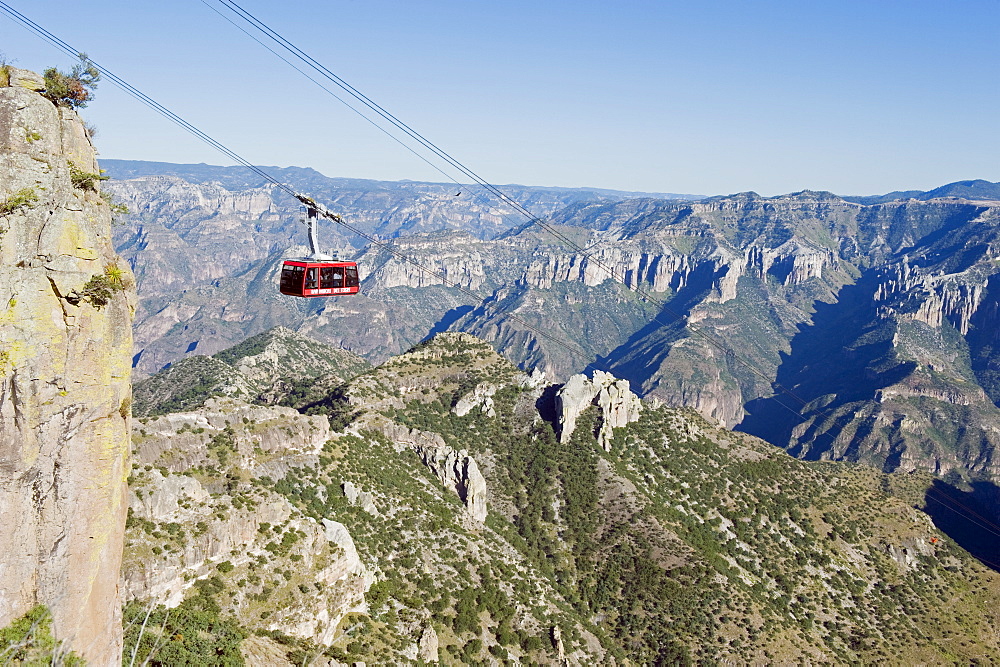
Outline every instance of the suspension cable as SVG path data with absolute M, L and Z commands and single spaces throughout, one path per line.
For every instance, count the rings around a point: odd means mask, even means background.
M 590 355 L 579 346 L 562 340 L 543 329 L 528 322 L 515 314 L 502 312 L 498 306 L 490 306 L 483 302 L 481 296 L 457 282 L 449 279 L 443 272 L 425 266 L 418 261 L 396 249 L 391 242 L 383 241 L 341 220 L 336 222 L 355 234 L 386 251 L 398 259 L 411 265 L 424 272 L 437 277 L 445 285 L 456 289 L 476 302 L 480 302 L 482 308 L 493 310 L 497 314 L 506 316 L 543 338 L 556 344 L 573 354 L 586 358 Z M 135 98 L 240 164 L 249 169 L 274 186 L 294 198 L 298 198 L 298 193 L 288 185 L 281 182 L 259 167 L 253 164 L 234 151 L 140 91 L 96 62 L 91 61 L 101 74 Z M 74 57 L 78 57 L 80 52 L 39 25 L 0 0 L 0 10 L 60 50 Z
M 537 224 L 557 238 L 574 248 L 608 272 L 611 278 L 658 306 L 679 321 L 686 320 L 683 316 L 669 308 L 667 304 L 643 289 L 630 287 L 613 269 L 524 207 L 518 202 L 480 177 L 354 88 L 247 12 L 232 0 L 218 0 L 284 48 L 358 99 L 451 164 L 526 217 L 530 224 Z M 97 63 L 92 62 L 100 72 L 127 93 L 289 195 L 297 199 L 298 193 L 240 155 Z M 585 358 L 591 356 L 576 344 L 571 344 L 528 322 L 515 314 L 502 311 L 498 306 L 488 307 L 476 293 L 447 278 L 444 273 L 427 267 L 392 247 L 391 243 L 383 241 L 341 220 L 337 222 L 353 233 L 385 250 L 397 258 L 426 273 L 437 276 L 445 285 L 456 289 L 496 314 L 505 316 L 572 353 Z M 765 373 L 722 343 L 688 321 L 683 326 L 731 358 L 736 360 L 766 382 L 792 397 L 805 408 L 809 403 L 773 380 Z M 39 25 L 0 0 L 0 9 L 27 28 L 70 56 L 77 57 L 80 52 Z M 777 394 L 767 397 L 803 422 L 810 421 L 803 414 L 781 401 Z M 832 408 L 812 415 L 813 421 L 832 412 Z M 664 326 L 670 325 L 655 315 L 652 319 Z
M 246 168 L 292 197 L 297 197 L 295 190 L 275 178 L 237 153 L 139 90 L 98 63 L 90 61 L 101 73 L 128 94 Z M 390 244 L 365 233 L 341 220 L 339 224 L 383 249 L 399 259 L 425 272 L 436 276 L 447 286 L 454 287 L 496 314 L 505 316 L 568 351 L 585 359 L 591 356 L 577 344 L 571 344 L 530 323 L 513 313 L 506 313 L 497 306 L 487 307 L 479 295 L 450 280 L 443 272 L 436 271 L 394 249 Z M 73 57 L 79 57 L 81 52 L 0 0 L 0 10 L 58 49 Z M 551 233 L 583 253 L 585 257 L 594 257 L 579 246 L 523 207 L 515 200 L 477 176 L 465 167 L 461 166 L 486 188 L 528 218 L 534 224 L 538 224 Z M 776 386 L 765 373 L 690 323 L 685 323 L 687 328 L 707 341 L 730 358 L 736 359 L 764 381 Z M 613 270 L 595 258 L 595 262 L 610 272 L 611 277 L 642 297 L 660 306 L 678 320 L 683 321 L 683 317 L 670 309 L 665 303 L 641 289 L 633 289 L 615 275 Z M 802 414 L 779 399 L 778 394 L 767 397 L 800 420 L 808 421 Z M 317 63 L 309 65 L 339 85 L 341 80 Z M 806 402 L 792 392 L 782 389 L 805 407 Z M 653 319 L 666 327 L 670 325 L 655 314 Z M 381 109 L 377 104 L 369 101 L 368 108 Z M 351 94 L 363 97 L 361 93 L 350 87 Z M 295 53 L 295 46 L 283 46 Z M 234 5 L 231 0 L 219 0 Z M 434 145 L 424 139 L 422 143 Z M 385 112 L 387 117 L 396 118 Z M 456 162 L 448 155 L 448 160 Z
M 205 142 L 225 155 L 258 175 L 266 181 L 294 198 L 298 198 L 299 194 L 289 186 L 279 181 L 261 168 L 253 164 L 226 146 L 97 63 L 90 61 L 101 73 L 128 94 Z M 403 261 L 428 274 L 438 277 L 444 285 L 454 288 L 475 301 L 480 302 L 480 307 L 492 310 L 497 314 L 505 316 L 570 352 L 585 357 L 590 356 L 577 344 L 570 344 L 542 329 L 534 326 L 513 313 L 501 311 L 498 306 L 488 306 L 480 295 L 449 279 L 445 273 L 425 266 L 411 257 L 395 249 L 391 242 L 383 241 L 341 220 L 333 221 Z M 80 57 L 80 52 L 39 25 L 0 0 L 0 10 L 29 30 L 58 49 L 73 57 Z M 582 251 L 579 246 L 556 231 L 550 230 L 550 226 L 504 193 L 485 182 L 480 183 L 523 214 L 528 216 L 531 224 L 538 224 L 572 246 Z M 995 534 L 996 525 L 953 498 L 945 497 L 987 524 L 983 525 L 970 516 L 952 507 L 948 508 Z M 625 281 L 617 278 L 611 273 L 614 279 L 659 305 L 663 305 L 666 312 L 676 315 L 678 319 L 682 319 L 656 298 L 641 290 L 629 287 Z M 778 400 L 775 395 L 770 398 L 804 422 L 809 421 L 806 417 Z M 735 354 L 703 333 L 699 335 L 728 354 Z M 755 369 L 750 362 L 739 360 L 765 380 L 769 379 L 763 372 Z M 772 382 L 805 406 L 809 405 L 793 393 Z M 814 420 L 833 412 L 829 409 L 811 415 Z M 238 5 L 230 0 L 219 0 L 224 4 Z M 939 504 L 948 507 L 939 498 L 935 498 Z M 686 327 L 698 332 L 689 322 Z M 662 324 L 666 324 L 657 318 L 653 318 Z M 823 433 L 832 439 L 830 433 Z M 374 108 L 382 109 L 373 103 Z M 466 168 L 458 163 L 461 169 Z M 447 156 L 448 161 L 454 159 Z M 352 89 L 358 95 L 362 95 Z
M 772 387 L 789 396 L 805 408 L 808 402 L 775 380 L 713 335 L 692 323 L 685 316 L 671 308 L 668 303 L 640 285 L 640 280 L 632 287 L 622 274 L 593 252 L 581 246 L 554 226 L 533 213 L 499 188 L 484 179 L 471 169 L 357 89 L 233 0 L 217 0 L 226 8 L 280 47 L 338 87 L 366 108 L 414 140 L 425 149 L 528 219 L 528 226 L 537 225 L 557 239 L 572 248 L 589 261 L 606 272 L 609 277 L 637 294 L 644 300 L 657 306 L 692 333 L 722 353 L 726 359 L 734 360 Z M 359 114 L 365 115 L 341 97 L 334 94 L 335 98 Z M 665 327 L 671 323 L 664 321 L 658 312 L 652 319 Z M 366 116 L 368 121 L 395 139 L 393 135 Z M 799 412 L 781 404 L 799 417 Z M 306 77 L 316 83 L 310 75 Z

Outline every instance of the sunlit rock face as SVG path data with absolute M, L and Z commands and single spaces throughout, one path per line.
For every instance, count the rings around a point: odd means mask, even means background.
M 613 375 L 600 371 L 595 371 L 592 378 L 588 379 L 585 375 L 574 375 L 560 389 L 556 395 L 556 406 L 559 413 L 560 441 L 567 444 L 576 429 L 577 420 L 582 412 L 592 405 L 598 406 L 600 413 L 599 430 L 597 434 L 598 442 L 606 451 L 610 451 L 615 428 L 620 428 L 638 420 L 642 409 L 642 402 L 630 389 L 627 381 L 616 379 Z
M 14 69 L 10 87 L 0 88 L 0 282 L 0 538 L 5 552 L 0 569 L 0 628 L 39 603 L 52 609 L 54 635 L 94 665 L 119 663 L 122 648 L 121 607 L 118 585 L 126 513 L 131 390 L 132 316 L 135 305 L 134 281 L 127 264 L 119 259 L 111 244 L 111 212 L 96 183 L 84 183 L 80 174 L 99 174 L 94 150 L 80 117 L 71 109 L 58 107 L 39 93 L 45 86 L 38 75 Z

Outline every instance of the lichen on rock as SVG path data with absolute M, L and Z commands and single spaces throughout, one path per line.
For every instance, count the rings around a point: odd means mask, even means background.
M 0 628 L 41 602 L 51 608 L 53 634 L 94 665 L 118 662 L 122 650 L 121 605 L 118 586 L 127 500 L 131 391 L 132 317 L 135 306 L 134 282 L 128 266 L 116 255 L 111 240 L 111 210 L 98 191 L 74 187 L 70 164 L 93 174 L 101 172 L 82 120 L 72 109 L 58 107 L 37 92 L 44 87 L 37 74 L 9 67 L 9 86 L 0 88 L 0 202 L 8 202 L 0 219 L 0 541 L 9 546 L 0 571 Z M 95 280 L 107 280 L 111 286 L 102 304 L 80 297 Z

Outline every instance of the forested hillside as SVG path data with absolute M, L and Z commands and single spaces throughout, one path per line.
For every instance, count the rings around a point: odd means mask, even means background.
M 429 658 L 431 645 L 449 665 L 511 659 L 548 663 L 565 658 L 574 664 L 732 660 L 738 662 L 967 662 L 998 657 L 996 597 L 1000 580 L 939 530 L 920 509 L 934 480 L 927 473 L 885 474 L 856 464 L 799 461 L 752 436 L 724 431 L 691 412 L 635 400 L 607 375 L 579 379 L 561 389 L 523 374 L 483 342 L 463 334 L 443 334 L 318 398 L 284 398 L 312 418 L 281 408 L 254 407 L 236 399 L 213 399 L 197 410 L 141 420 L 135 442 L 137 465 L 125 576 L 135 615 L 166 595 L 186 608 L 210 609 L 229 648 L 302 658 L 322 654 L 340 661 L 397 662 Z M 359 605 L 358 588 L 319 586 L 300 574 L 322 536 L 339 540 L 344 566 L 330 560 L 315 573 L 342 567 L 368 589 Z M 209 502 L 212 519 L 199 525 L 188 509 Z M 312 625 L 299 619 L 318 602 L 328 611 Z M 222 544 L 233 531 L 254 535 L 247 546 Z M 161 573 L 156 583 L 138 574 L 147 568 Z M 176 506 L 158 500 L 173 492 Z

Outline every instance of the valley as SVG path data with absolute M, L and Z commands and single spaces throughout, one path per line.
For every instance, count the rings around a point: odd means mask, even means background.
M 998 653 L 994 598 L 1000 579 L 936 528 L 922 508 L 935 480 L 926 472 L 884 474 L 858 464 L 798 461 L 752 436 L 723 430 L 688 410 L 640 400 L 611 375 L 575 376 L 561 388 L 519 371 L 484 342 L 466 334 L 444 333 L 324 393 L 299 389 L 271 399 L 292 409 L 217 397 L 206 387 L 201 408 L 138 419 L 130 521 L 123 574 L 134 619 L 150 600 L 183 599 L 175 625 L 193 608 L 210 608 L 244 636 L 239 651 L 266 651 L 293 664 L 320 659 L 384 664 L 417 659 L 453 664 L 504 661 L 561 664 L 621 664 L 723 660 L 774 662 L 970 661 Z M 224 355 L 240 367 L 293 349 L 297 334 L 276 329 Z M 319 548 L 323 531 L 341 550 Z M 155 628 L 142 651 L 158 651 Z M 157 376 L 136 386 L 140 394 Z
M 378 364 L 437 331 L 465 331 L 485 340 L 525 370 L 538 369 L 557 382 L 583 370 L 605 370 L 628 380 L 634 391 L 762 438 L 802 458 L 860 461 L 887 471 L 927 470 L 961 485 L 979 484 L 977 496 L 989 506 L 998 472 L 991 462 L 1000 414 L 994 401 L 996 302 L 994 280 L 1000 203 L 987 199 L 996 190 L 987 182 L 964 182 L 903 198 L 846 197 L 807 191 L 768 199 L 751 193 L 691 200 L 650 198 L 637 193 L 521 191 L 555 235 L 531 223 L 484 228 L 485 212 L 461 203 L 440 206 L 432 185 L 367 184 L 409 199 L 422 228 L 376 222 L 358 183 L 312 176 L 303 182 L 327 194 L 345 216 L 384 236 L 391 250 L 354 246 L 334 228 L 328 232 L 359 265 L 364 285 L 360 296 L 309 303 L 282 298 L 273 290 L 278 262 L 296 238 L 292 208 L 222 168 L 123 162 L 121 175 L 135 178 L 109 182 L 108 188 L 135 210 L 114 232 L 121 252 L 134 263 L 142 299 L 137 317 L 135 371 L 144 375 L 191 355 L 208 355 L 275 326 L 285 326 Z M 244 227 L 253 248 L 239 249 L 227 240 Z M 212 269 L 202 276 L 190 262 Z
M 774 665 L 1000 665 L 1000 187 L 996 166 L 996 7 L 980 2 L 900 8 L 877 3 L 644 3 L 640 8 L 597 3 L 182 3 L 0 3 L 0 663 L 6 666 L 232 667 Z

